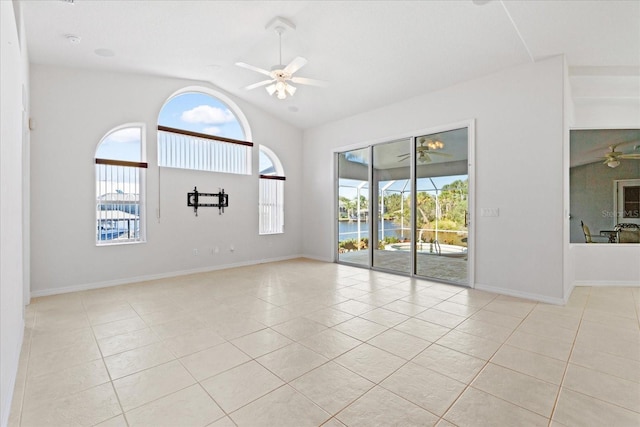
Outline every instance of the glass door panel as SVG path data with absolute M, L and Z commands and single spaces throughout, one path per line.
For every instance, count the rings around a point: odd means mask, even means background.
M 370 235 L 369 206 L 369 149 L 365 148 L 338 154 L 338 249 L 338 261 L 353 264 L 369 267 L 370 263 L 369 247 Z
M 416 215 L 415 224 L 416 254 L 415 252 L 416 275 L 454 283 L 468 285 L 468 181 L 468 129 L 464 128 L 430 135 L 420 136 L 415 139 L 416 161 L 415 169 Z
M 410 206 L 411 196 L 411 138 L 373 146 L 373 178 L 372 187 L 375 191 L 372 211 L 375 219 L 375 230 L 373 249 L 373 267 L 409 274 L 413 273 L 411 246 L 411 210 Z

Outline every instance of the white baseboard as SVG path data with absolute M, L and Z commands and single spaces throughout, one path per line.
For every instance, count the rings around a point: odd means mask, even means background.
M 598 281 L 583 280 L 579 281 L 574 281 L 573 284 L 574 287 L 579 286 L 604 287 L 640 287 L 640 282 L 636 281 Z
M 180 276 L 234 268 L 287 260 L 304 257 L 304 255 L 295 254 L 287 256 L 270 258 L 258 260 L 253 260 L 235 263 L 204 267 L 193 269 L 176 271 L 150 275 L 139 276 L 115 280 L 90 283 L 59 288 L 31 291 L 31 297 L 33 298 L 74 292 L 97 289 L 134 283 Z
M 510 296 L 541 302 L 557 305 L 563 305 L 567 302 L 563 298 L 559 298 L 542 295 L 498 287 L 476 283 L 473 288 L 476 289 L 495 293 Z
M 335 259 L 331 258 L 323 257 L 314 255 L 304 254 L 300 256 L 302 257 L 318 261 L 325 262 L 333 263 Z
M 8 372 L 3 372 L 4 375 L 10 376 L 9 383 L 9 390 L 2 390 L 6 392 L 4 402 L 2 402 L 2 407 L 4 410 L 2 414 L 2 418 L 0 421 L 0 426 L 4 427 L 8 426 L 14 395 L 16 381 L 19 368 L 20 357 L 24 338 L 24 330 L 25 328 L 24 319 L 22 319 L 20 330 L 20 334 L 16 351 L 16 357 L 13 366 L 8 366 Z

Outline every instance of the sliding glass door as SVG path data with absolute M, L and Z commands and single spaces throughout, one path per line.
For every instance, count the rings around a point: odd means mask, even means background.
M 338 153 L 338 222 L 337 226 L 338 234 L 338 261 L 365 266 L 370 266 L 369 253 L 370 230 L 369 223 L 369 148 Z
M 373 188 L 375 189 L 374 210 L 376 233 L 373 247 L 373 266 L 381 269 L 400 272 L 408 274 L 412 273 L 411 238 L 411 211 L 410 207 L 411 193 L 411 138 L 373 146 Z
M 468 127 L 438 133 L 416 136 L 338 154 L 338 237 L 337 260 L 344 263 L 464 285 L 469 284 L 468 261 L 469 257 L 468 238 L 469 199 L 468 150 Z
M 468 129 L 464 128 L 436 134 L 420 136 L 415 139 L 416 159 L 415 167 L 416 217 L 415 225 L 416 253 L 416 275 L 459 284 L 468 284 L 468 153 Z

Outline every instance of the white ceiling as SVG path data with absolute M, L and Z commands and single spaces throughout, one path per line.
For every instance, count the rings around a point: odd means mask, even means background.
M 209 81 L 217 87 L 263 109 L 302 130 L 347 116 L 366 111 L 506 68 L 565 53 L 576 87 L 576 103 L 598 99 L 640 97 L 640 1 L 492 1 L 480 6 L 469 0 L 445 1 L 139 1 L 75 0 L 75 4 L 57 0 L 44 1 L 22 1 L 30 59 L 37 63 L 151 74 Z M 294 97 L 282 101 L 268 95 L 262 88 L 247 92 L 242 87 L 264 79 L 261 75 L 233 65 L 240 61 L 268 69 L 278 63 L 278 38 L 275 32 L 266 30 L 265 25 L 278 15 L 293 22 L 298 28 L 283 35 L 283 63 L 287 63 L 297 56 L 304 56 L 309 62 L 296 75 L 329 81 L 330 87 L 320 88 L 300 85 Z M 116 53 L 111 58 L 95 55 L 96 49 L 108 49 Z M 69 34 L 80 36 L 80 44 L 71 44 L 65 37 Z

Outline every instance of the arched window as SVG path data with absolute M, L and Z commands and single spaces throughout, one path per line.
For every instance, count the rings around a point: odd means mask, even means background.
M 284 185 L 285 177 L 283 168 L 281 163 L 277 156 L 267 147 L 260 145 L 259 162 L 260 181 L 259 194 L 259 234 L 275 234 L 284 232 Z
M 161 109 L 158 120 L 158 165 L 165 167 L 251 175 L 251 148 L 253 144 L 248 140 L 246 120 L 236 107 L 232 111 L 230 100 L 224 100 L 222 95 L 214 96 L 198 91 L 183 91 L 169 99 Z
M 144 182 L 147 165 L 145 161 L 144 136 L 144 126 L 135 124 L 117 127 L 106 134 L 100 142 L 97 148 L 95 158 L 96 186 L 96 241 L 98 245 L 121 243 L 144 242 Z

